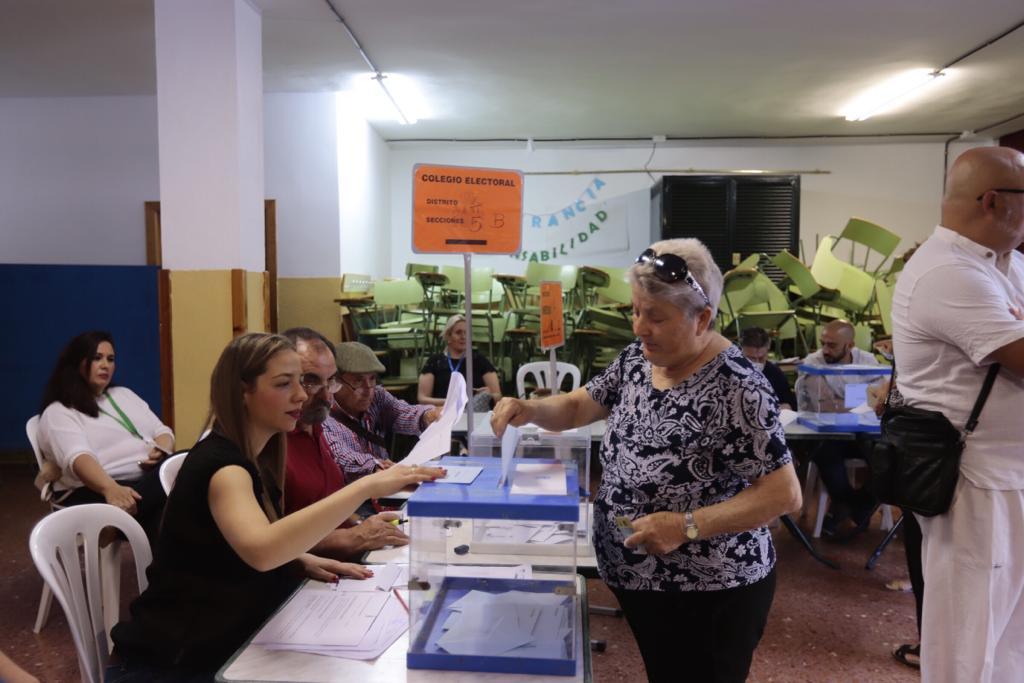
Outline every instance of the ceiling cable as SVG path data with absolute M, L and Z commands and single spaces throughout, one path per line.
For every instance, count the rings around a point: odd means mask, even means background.
M 384 81 L 387 77 L 372 61 L 346 21 L 334 6 L 331 0 L 324 0 L 331 11 L 336 17 L 338 21 L 343 27 L 362 58 L 374 74 L 373 78 L 380 86 L 386 96 L 394 108 L 403 124 L 411 124 L 410 120 L 405 114 L 386 85 Z

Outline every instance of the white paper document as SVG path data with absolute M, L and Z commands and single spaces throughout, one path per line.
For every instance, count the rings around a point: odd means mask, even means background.
M 322 586 L 314 583 L 300 589 L 292 599 L 281 608 L 253 639 L 253 643 L 268 650 L 289 650 L 354 659 L 371 659 L 380 655 L 408 629 L 408 611 L 393 589 L 364 591 L 336 590 L 323 590 Z M 368 585 L 369 580 L 349 582 Z
M 783 427 L 784 427 L 796 421 L 798 417 L 798 412 L 788 409 L 781 409 L 779 415 L 780 421 Z
M 482 471 L 484 467 L 474 466 L 446 466 L 446 476 L 442 478 L 435 480 L 436 483 L 443 484 L 471 484 Z
M 445 619 L 442 629 L 444 633 L 437 641 L 438 646 L 451 654 L 466 655 L 563 658 L 567 655 L 570 616 L 569 602 L 565 597 L 551 593 L 533 593 L 517 591 L 495 594 L 478 591 L 471 591 L 449 606 L 450 613 Z
M 447 396 L 439 419 L 427 427 L 421 434 L 418 442 L 406 458 L 402 460 L 400 464 L 410 466 L 423 464 L 449 452 L 451 448 L 451 436 L 453 426 L 463 414 L 467 403 L 465 380 L 461 373 L 452 373 Z
M 345 592 L 361 592 L 388 591 L 395 587 L 405 587 L 408 583 L 408 566 L 399 564 L 380 564 L 378 565 L 368 565 L 367 568 L 373 571 L 374 575 L 366 579 L 353 579 L 341 578 L 337 583 L 331 584 L 333 589 Z
M 513 460 L 520 438 L 520 429 L 511 425 L 507 425 L 501 439 L 501 476 L 498 483 L 499 486 L 504 486 L 509 479 Z
M 543 464 L 521 463 L 516 466 L 512 479 L 511 494 L 536 495 L 567 495 L 565 466 L 561 463 Z
M 874 410 L 866 401 L 850 409 L 849 413 L 858 414 L 873 414 Z
M 532 565 L 501 566 L 455 565 L 448 565 L 445 569 L 445 577 L 492 578 L 517 579 L 532 579 Z

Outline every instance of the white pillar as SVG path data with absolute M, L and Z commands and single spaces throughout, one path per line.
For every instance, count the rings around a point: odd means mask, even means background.
M 160 191 L 163 267 L 172 270 L 200 270 L 234 268 L 255 271 L 265 270 L 263 205 L 264 199 L 261 17 L 257 9 L 244 0 L 154 0 L 156 45 Z

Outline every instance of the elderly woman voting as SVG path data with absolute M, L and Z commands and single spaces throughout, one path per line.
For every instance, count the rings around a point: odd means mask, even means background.
M 136 517 L 153 540 L 166 498 L 158 478 L 157 465 L 174 447 L 173 433 L 150 409 L 146 402 L 126 387 L 114 386 L 115 354 L 113 339 L 108 332 L 94 331 L 81 334 L 72 339 L 60 355 L 44 392 L 39 429 L 39 444 L 53 469 L 52 474 L 42 473 L 45 478 L 54 480 L 54 502 L 64 506 L 104 502 L 120 507 Z
M 651 681 L 741 681 L 746 678 L 754 650 L 762 634 L 775 589 L 775 553 L 766 522 L 801 506 L 800 490 L 778 416 L 778 402 L 766 378 L 746 360 L 739 349 L 712 329 L 723 277 L 705 247 L 695 239 L 677 239 L 657 242 L 639 256 L 629 272 L 632 289 L 634 341 L 600 374 L 575 392 L 537 401 L 502 399 L 491 420 L 496 434 L 529 421 L 549 430 L 564 430 L 607 418 L 600 456 L 603 472 L 595 503 L 594 538 L 601 576 L 616 594 L 636 638 Z

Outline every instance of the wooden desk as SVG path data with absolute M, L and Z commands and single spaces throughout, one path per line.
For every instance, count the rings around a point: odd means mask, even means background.
M 577 603 L 576 628 L 577 673 L 575 677 L 429 670 L 409 670 L 406 666 L 406 654 L 408 647 L 408 632 L 399 638 L 391 647 L 375 660 L 355 660 L 288 651 L 269 651 L 248 641 L 233 655 L 217 674 L 216 681 L 244 681 L 248 683 L 270 683 L 287 682 L 328 683 L 336 681 L 355 681 L 362 683 L 491 683 L 502 681 L 512 683 L 591 683 L 592 677 L 589 642 L 588 605 L 585 580 L 577 575 L 577 586 L 580 599 Z M 328 584 L 310 582 L 305 584 L 316 589 L 329 590 Z

